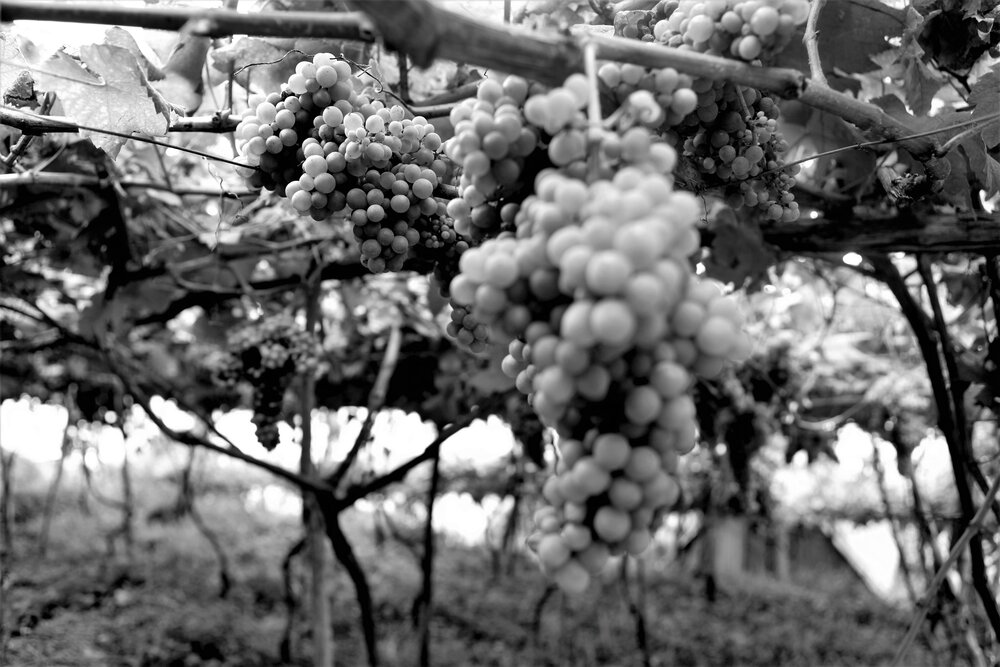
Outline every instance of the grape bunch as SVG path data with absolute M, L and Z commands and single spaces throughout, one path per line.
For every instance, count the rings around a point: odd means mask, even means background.
M 322 351 L 314 337 L 297 325 L 291 317 L 282 315 L 247 324 L 233 332 L 228 338 L 228 354 L 216 371 L 216 379 L 221 385 L 232 387 L 241 382 L 249 383 L 252 388 L 252 418 L 260 444 L 270 450 L 278 444 L 278 428 L 285 391 L 297 375 L 317 372 Z
M 638 115 L 637 121 L 646 127 L 655 128 L 663 125 L 669 127 L 677 125 L 687 116 L 696 110 L 698 105 L 698 96 L 691 88 L 693 81 L 689 75 L 679 73 L 672 68 L 651 69 L 628 63 L 604 62 L 598 69 L 598 78 L 617 107 L 632 105 L 636 109 L 651 108 L 651 113 Z M 642 98 L 651 98 L 652 104 L 647 100 Z
M 280 94 L 273 94 L 248 113 L 237 128 L 237 137 L 245 142 L 240 151 L 249 164 L 257 167 L 249 175 L 250 183 L 278 190 L 298 213 L 322 220 L 334 213 L 344 210 L 352 225 L 364 265 L 375 273 L 399 269 L 422 237 L 420 229 L 433 228 L 446 210 L 433 194 L 451 168 L 442 155 L 442 141 L 432 125 L 422 116 L 408 118 L 403 106 L 386 107 L 383 103 L 355 90 L 361 86 L 348 64 L 328 54 L 317 54 L 312 61 L 300 63 Z M 280 137 L 262 139 L 264 135 Z
M 461 344 L 475 352 L 485 351 L 487 342 L 504 343 L 525 333 L 525 326 L 551 313 L 557 317 L 569 302 L 573 292 L 558 283 L 558 268 L 546 259 L 545 239 L 566 221 L 566 213 L 586 198 L 587 188 L 583 181 L 568 176 L 558 202 L 548 202 L 533 194 L 524 202 L 532 210 L 519 210 L 515 220 L 516 232 L 506 232 L 464 252 L 459 259 L 458 274 L 451 281 L 448 289 L 452 310 L 447 332 Z M 670 173 L 676 163 L 676 153 L 665 143 L 656 141 L 646 128 L 634 127 L 620 135 L 607 131 L 597 150 L 601 168 L 596 171 L 609 177 L 624 165 L 640 165 L 662 174 Z M 566 175 L 570 170 L 549 168 L 541 173 L 538 183 L 552 183 L 548 177 L 557 174 Z
M 656 17 L 652 10 L 623 10 L 615 13 L 613 21 L 614 35 L 621 37 L 646 41 L 653 41 L 653 26 L 657 20 L 664 18 L 663 16 Z
M 522 109 L 529 92 L 528 82 L 521 77 L 509 76 L 502 82 L 486 79 L 478 86 L 476 98 L 465 100 L 452 109 L 449 118 L 455 129 L 454 137 L 445 143 L 445 152 L 460 168 L 459 195 L 448 203 L 447 213 L 454 219 L 456 232 L 471 240 L 476 241 L 496 235 L 505 223 L 510 224 L 517 204 L 525 195 L 524 184 L 531 182 L 532 174 L 525 174 L 526 169 L 531 169 L 530 158 L 539 148 L 539 134 L 525 119 Z
M 673 134 L 684 155 L 692 160 L 705 179 L 707 186 L 723 186 L 728 203 L 735 208 L 747 207 L 772 220 L 793 221 L 799 218 L 799 209 L 791 191 L 795 184 L 794 175 L 800 170 L 796 164 L 784 169 L 782 156 L 789 146 L 776 126 L 780 111 L 773 99 L 752 88 L 741 88 L 729 84 L 708 90 L 697 112 L 698 120 L 673 128 Z
M 569 76 L 561 86 L 531 96 L 525 101 L 524 112 L 526 120 L 538 129 L 543 138 L 547 140 L 546 153 L 549 163 L 571 175 L 582 178 L 586 175 L 586 160 L 588 156 L 588 123 L 584 112 L 590 96 L 590 83 L 583 74 L 574 74 Z
M 795 182 L 796 167 L 784 168 L 782 154 L 788 149 L 777 128 L 778 108 L 773 99 L 760 91 L 708 79 L 683 77 L 672 70 L 649 71 L 632 64 L 605 63 L 598 76 L 624 110 L 628 107 L 640 110 L 638 123 L 663 130 L 676 148 L 704 177 L 705 188 L 721 188 L 728 203 L 735 208 L 748 207 L 769 219 L 791 221 L 798 218 L 799 212 L 791 190 Z M 787 44 L 793 31 L 808 17 L 808 3 L 803 0 L 712 0 L 701 2 L 672 0 L 659 2 L 650 13 L 654 40 L 677 48 L 754 62 L 777 53 Z M 657 105 L 663 110 L 662 116 L 655 114 Z
M 655 40 L 671 47 L 715 54 L 747 61 L 766 60 L 783 49 L 788 43 L 797 27 L 805 22 L 808 16 L 809 9 L 807 0 L 682 0 L 668 4 L 677 5 L 668 15 L 663 11 L 664 18 L 652 23 L 652 33 Z
M 285 194 L 286 187 L 302 175 L 301 165 L 306 157 L 303 152 L 304 141 L 310 137 L 319 138 L 321 128 L 326 127 L 322 134 L 332 139 L 333 128 L 342 120 L 341 116 L 352 109 L 357 97 L 350 65 L 327 53 L 316 54 L 312 60 L 299 63 L 281 92 L 270 93 L 263 101 L 246 111 L 235 131 L 236 139 L 241 141 L 240 154 L 250 167 L 242 172 L 252 187 L 262 187 Z M 325 205 L 313 207 L 319 209 L 334 210 Z
M 432 264 L 432 274 L 440 294 L 445 297 L 449 296 L 448 287 L 451 280 L 458 272 L 458 267 L 461 255 L 470 247 L 469 241 L 455 230 L 455 222 L 448 215 L 418 219 L 416 228 L 421 236 L 414 255 Z
M 612 553 L 640 553 L 648 544 L 655 519 L 677 500 L 676 459 L 694 446 L 698 423 L 689 390 L 694 377 L 718 375 L 727 360 L 745 355 L 747 344 L 735 302 L 723 296 L 719 285 L 693 276 L 687 258 L 701 247 L 696 227 L 701 209 L 693 195 L 674 191 L 670 174 L 677 156 L 667 144 L 654 142 L 645 129 L 632 128 L 645 134 L 646 157 L 618 170 L 614 177 L 587 183 L 554 169 L 543 171 L 536 180 L 535 194 L 524 201 L 516 219 L 516 234 L 503 235 L 467 251 L 460 260 L 460 273 L 451 283 L 452 301 L 461 312 L 460 330 L 472 331 L 485 325 L 494 342 L 510 340 L 502 369 L 528 398 L 542 421 L 560 434 L 560 462 L 555 476 L 546 483 L 544 496 L 549 505 L 536 516 L 535 547 L 544 570 L 566 591 L 581 591 Z

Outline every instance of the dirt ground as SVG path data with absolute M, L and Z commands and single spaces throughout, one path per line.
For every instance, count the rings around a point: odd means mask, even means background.
M 281 661 L 279 648 L 289 617 L 280 563 L 301 534 L 297 517 L 254 509 L 247 501 L 247 489 L 223 488 L 203 494 L 196 505 L 226 552 L 234 582 L 225 598 L 219 597 L 219 564 L 207 540 L 189 518 L 150 521 L 149 514 L 173 494 L 171 485 L 153 479 L 138 483 L 131 557 L 121 536 L 113 536 L 122 514 L 82 491 L 64 487 L 60 493 L 46 557 L 37 555 L 43 500 L 38 494 L 17 497 L 13 550 L 3 601 L 4 665 L 15 667 L 221 666 L 308 665 L 308 638 L 301 610 L 295 612 L 290 661 Z M 848 590 L 810 590 L 754 577 L 720 590 L 715 603 L 706 600 L 703 583 L 653 559 L 644 563 L 645 581 L 639 587 L 632 572 L 631 600 L 644 605 L 650 665 L 886 665 L 905 631 L 907 614 L 886 607 L 853 586 Z M 580 597 L 546 593 L 547 584 L 529 557 L 519 554 L 496 575 L 487 548 L 459 546 L 440 539 L 436 567 L 436 603 L 433 624 L 432 664 L 442 666 L 642 666 L 634 619 L 616 571 Z M 390 540 L 377 544 L 370 516 L 355 512 L 345 517 L 345 526 L 371 584 L 376 607 L 382 665 L 416 665 L 417 638 L 411 619 L 412 603 L 420 589 L 419 548 Z M 329 579 L 338 665 L 364 665 L 365 660 L 353 587 L 344 573 L 334 566 Z M 909 665 L 941 664 L 919 644 L 909 653 Z M 293 562 L 293 593 L 300 595 L 304 584 L 300 562 Z

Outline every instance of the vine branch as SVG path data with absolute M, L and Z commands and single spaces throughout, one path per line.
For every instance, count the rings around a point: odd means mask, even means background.
M 369 482 L 348 489 L 345 495 L 337 500 L 337 511 L 352 506 L 356 501 L 382 489 L 396 482 L 403 480 L 410 471 L 421 464 L 432 459 L 443 443 L 470 424 L 476 419 L 488 414 L 506 398 L 504 394 L 495 394 L 478 406 L 473 406 L 471 410 L 454 422 L 443 429 L 435 439 L 419 454 L 413 457 L 393 470 Z
M 4 0 L 0 5 L 0 21 L 30 20 L 134 26 L 152 29 L 175 31 L 186 31 L 198 36 L 223 37 L 238 34 L 277 37 L 317 37 L 366 41 L 373 41 L 373 31 L 364 14 L 359 12 L 302 11 L 290 12 L 264 12 L 248 14 L 222 9 L 206 9 L 199 7 L 166 7 L 144 6 L 140 8 L 117 6 L 102 2 L 67 3 L 62 1 Z
M 926 366 L 938 414 L 938 425 L 946 440 L 963 517 L 958 526 L 966 530 L 980 511 L 991 511 L 993 498 L 986 498 L 979 510 L 974 510 L 974 503 L 969 483 L 969 472 L 967 468 L 968 453 L 963 444 L 964 440 L 958 429 L 959 422 L 956 418 L 956 408 L 952 403 L 940 357 L 938 347 L 931 335 L 927 316 L 914 299 L 897 268 L 887 256 L 881 255 L 868 258 L 878 276 L 896 297 L 901 309 L 916 337 Z M 1000 639 L 1000 610 L 986 577 L 982 540 L 970 540 L 969 547 L 974 586 L 996 636 Z
M 308 489 L 318 494 L 332 494 L 332 489 L 321 483 L 298 474 L 282 467 L 249 455 L 240 450 L 231 442 L 227 440 L 227 446 L 221 446 L 200 435 L 187 431 L 178 431 L 170 427 L 156 414 L 151 405 L 151 397 L 132 379 L 134 374 L 121 367 L 111 354 L 106 355 L 109 364 L 125 386 L 128 392 L 156 426 L 168 437 L 182 444 L 190 446 L 199 446 L 263 469 L 304 489 Z
M 908 630 L 891 663 L 892 667 L 898 667 L 902 662 L 908 650 L 920 629 L 927 614 L 931 607 L 937 591 L 945 581 L 950 570 L 957 562 L 966 548 L 984 527 L 986 517 L 1000 490 L 1000 474 L 993 481 L 981 505 L 963 532 L 953 545 L 947 557 L 935 574 L 928 586 L 909 625 Z
M 49 185 L 63 187 L 106 187 L 114 183 L 126 189 L 130 188 L 163 191 L 182 196 L 222 196 L 241 199 L 260 196 L 260 191 L 247 189 L 233 190 L 225 190 L 218 188 L 175 187 L 169 184 L 150 181 L 115 180 L 95 175 L 72 173 L 26 171 L 12 174 L 0 174 L 0 188 L 13 187 L 24 185 Z
M 64 120 L 60 118 L 29 113 L 9 107 L 0 107 L 0 123 L 20 130 L 25 133 L 34 134 L 41 132 L 67 132 L 74 133 L 82 130 L 142 142 L 191 154 L 208 159 L 250 169 L 257 169 L 252 165 L 196 149 L 169 143 L 145 136 L 132 133 L 120 132 L 109 129 L 83 125 L 68 119 Z
M 819 15 L 826 0 L 812 0 L 805 28 L 803 39 L 807 54 L 812 79 L 819 85 L 829 86 L 822 68 L 818 46 L 817 31 L 817 26 Z
M 398 361 L 402 338 L 401 330 L 399 324 L 395 323 L 390 332 L 377 376 L 369 394 L 366 417 L 351 449 L 340 464 L 326 482 L 334 489 L 338 488 L 360 450 L 369 440 L 376 415 L 381 409 L 384 404 L 389 382 L 394 372 Z
M 69 4 L 32 0 L 6 0 L 0 7 L 0 20 L 30 19 L 119 24 L 171 30 L 189 29 L 211 36 L 238 34 L 265 36 L 301 36 L 373 40 L 372 23 L 388 46 L 407 54 L 417 66 L 428 66 L 434 58 L 448 58 L 517 74 L 549 84 L 559 84 L 571 73 L 584 71 L 583 44 L 590 41 L 596 44 L 597 57 L 651 67 L 671 67 L 699 77 L 724 80 L 771 91 L 783 98 L 797 98 L 805 104 L 831 113 L 889 140 L 916 134 L 915 126 L 894 118 L 876 106 L 827 87 L 794 69 L 757 67 L 733 60 L 624 38 L 588 35 L 582 37 L 542 35 L 514 26 L 490 24 L 440 7 L 427 0 L 381 0 L 377 2 L 350 0 L 354 13 L 286 12 L 266 12 L 251 14 L 189 8 L 152 9 L 112 8 L 99 3 Z M 902 146 L 922 160 L 931 160 L 940 150 L 936 142 L 927 138 L 901 140 Z

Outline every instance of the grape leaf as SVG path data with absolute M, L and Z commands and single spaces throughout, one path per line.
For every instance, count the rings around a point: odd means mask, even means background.
M 144 72 L 133 53 L 124 47 L 107 45 L 90 45 L 80 48 L 80 61 L 62 50 L 45 57 L 27 39 L 16 43 L 10 34 L 0 34 L 0 59 L 8 65 L 0 70 L 0 88 L 4 87 L 5 78 L 28 70 L 41 90 L 54 91 L 67 116 L 82 125 L 124 133 L 138 133 L 156 136 L 166 135 L 169 116 L 166 103 L 149 85 Z M 96 132 L 80 131 L 112 157 L 116 157 L 126 139 Z
M 817 110 L 813 110 L 805 129 L 807 139 L 813 142 L 817 153 L 861 142 L 865 139 L 861 132 L 838 116 Z M 844 169 L 845 173 L 854 176 L 874 173 L 875 157 L 871 152 L 859 150 L 850 150 L 830 157 L 820 158 L 816 165 L 817 173 L 830 173 L 833 163 Z
M 978 15 L 982 12 L 982 0 L 964 0 L 961 7 L 964 16 L 971 17 Z
M 829 75 L 836 69 L 847 73 L 863 73 L 875 70 L 869 57 L 884 50 L 888 47 L 887 37 L 900 34 L 903 28 L 904 12 L 879 2 L 860 2 L 856 0 L 827 3 L 820 14 L 817 27 L 817 38 L 824 71 Z M 802 40 L 805 27 L 800 27 L 786 47 L 770 64 L 809 71 L 808 59 Z M 836 85 L 836 78 L 831 78 L 830 85 Z
M 959 144 L 968 162 L 968 170 L 966 184 L 967 189 L 970 181 L 974 182 L 978 181 L 979 185 L 986 191 L 986 196 L 991 197 L 1000 192 L 1000 163 L 987 152 L 987 148 L 980 134 L 976 133 L 965 137 Z M 948 155 L 958 152 L 953 150 Z
M 928 113 L 934 96 L 940 89 L 943 83 L 924 61 L 925 52 L 919 41 L 927 22 L 940 14 L 940 10 L 933 10 L 923 15 L 911 6 L 905 12 L 905 27 L 902 34 L 898 63 L 902 70 L 903 85 L 908 107 L 917 115 L 921 116 Z
M 906 52 L 902 60 L 904 66 L 903 81 L 908 105 L 915 115 L 925 115 L 930 111 L 933 99 L 944 83 L 923 61 L 920 57 Z
M 163 68 L 164 78 L 153 85 L 157 91 L 187 114 L 193 114 L 201 105 L 204 88 L 202 74 L 211 43 L 211 38 L 182 33 L 180 41 L 175 45 Z
M 137 61 L 142 67 L 147 77 L 151 81 L 163 78 L 163 73 L 160 67 L 149 60 L 132 33 L 119 27 L 112 27 L 105 32 L 104 39 L 104 43 L 111 46 L 116 46 L 124 48 L 130 51 L 135 57 Z
M 986 151 L 985 144 L 979 135 L 973 135 L 964 139 L 959 145 L 962 150 L 951 150 L 947 156 L 952 166 L 952 172 L 944 184 L 943 195 L 952 203 L 971 209 L 970 182 L 977 182 L 985 191 L 988 198 L 1000 192 L 1000 163 Z
M 92 300 L 91 304 L 84 308 L 81 313 L 78 325 L 80 335 L 88 340 L 104 340 L 109 333 L 117 334 L 123 332 L 123 328 L 127 315 L 127 307 L 121 300 L 113 299 L 109 301 L 105 299 L 103 294 L 99 294 Z
M 946 157 L 952 166 L 948 176 L 945 180 L 941 194 L 947 202 L 967 210 L 971 209 L 972 203 L 969 182 L 968 164 L 965 156 L 956 150 L 951 150 Z
M 765 275 L 768 268 L 776 263 L 777 259 L 772 250 L 765 245 L 760 229 L 756 225 L 738 220 L 732 209 L 725 207 L 718 210 L 712 218 L 710 228 L 713 237 L 710 248 L 710 253 L 704 261 L 707 275 L 723 282 L 732 282 L 739 288 L 749 281 L 757 282 Z
M 973 119 L 992 117 L 994 118 L 983 128 L 981 134 L 983 139 L 988 147 L 994 147 L 1000 144 L 1000 118 L 995 117 L 1000 113 L 1000 64 L 997 64 L 988 72 L 979 78 L 971 90 L 968 100 L 969 104 L 975 106 L 972 115 Z
M 297 63 L 306 59 L 303 54 L 295 53 L 284 47 L 262 39 L 246 37 L 238 39 L 226 46 L 213 50 L 210 55 L 212 67 L 222 72 L 237 71 L 236 80 L 240 85 L 250 90 L 263 91 L 279 90 L 293 72 Z

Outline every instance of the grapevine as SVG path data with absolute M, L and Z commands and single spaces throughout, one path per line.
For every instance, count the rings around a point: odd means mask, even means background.
M 641 553 L 649 543 L 657 517 L 677 501 L 676 459 L 694 446 L 698 423 L 689 390 L 694 376 L 714 377 L 727 359 L 745 357 L 748 345 L 740 329 L 739 310 L 717 285 L 693 275 L 686 258 L 700 247 L 695 225 L 701 208 L 691 194 L 674 191 L 670 172 L 677 159 L 673 150 L 638 127 L 633 130 L 646 133 L 643 141 L 633 140 L 632 164 L 619 167 L 611 180 L 582 181 L 556 169 L 543 171 L 515 219 L 516 233 L 503 234 L 463 254 L 459 273 L 451 283 L 451 295 L 462 315 L 462 327 L 486 325 L 496 340 L 508 340 L 508 354 L 501 367 L 528 398 L 541 420 L 560 434 L 560 463 L 543 490 L 548 505 L 537 513 L 535 547 L 544 570 L 566 591 L 582 591 L 613 553 Z
M 399 271 L 410 256 L 428 260 L 450 303 L 446 330 L 464 349 L 483 354 L 492 345 L 507 351 L 500 365 L 543 423 L 559 434 L 559 464 L 543 490 L 547 506 L 537 513 L 532 541 L 543 569 L 566 591 L 582 591 L 611 555 L 644 551 L 659 518 L 678 501 L 677 459 L 695 446 L 699 428 L 692 390 L 696 379 L 717 377 L 729 361 L 746 358 L 749 349 L 738 308 L 717 283 L 694 274 L 690 259 L 701 249 L 697 227 L 704 208 L 692 194 L 675 190 L 673 172 L 682 159 L 696 167 L 704 188 L 722 190 L 728 203 L 776 220 L 795 220 L 794 171 L 781 169 L 786 144 L 777 129 L 778 105 L 765 92 L 697 78 L 672 70 L 605 62 L 588 76 L 573 74 L 560 86 L 547 90 L 516 76 L 481 82 L 475 97 L 459 103 L 449 114 L 455 135 L 444 142 L 431 122 L 373 98 L 342 60 L 321 53 L 300 66 L 281 91 L 247 113 L 238 130 L 244 156 L 256 168 L 249 180 L 282 193 L 297 212 L 319 219 L 341 214 L 353 229 L 363 263 L 371 272 Z M 660 3 L 645 20 L 629 22 L 638 38 L 755 62 L 781 49 L 802 18 L 802 1 Z M 274 415 L 277 380 L 259 414 Z M 440 199 L 440 185 L 457 182 L 457 197 Z M 593 118 L 595 85 L 602 117 Z M 259 349 L 260 338 L 250 338 L 241 347 Z
M 442 140 L 425 117 L 408 117 L 402 106 L 387 107 L 365 90 L 348 63 L 324 52 L 298 65 L 280 93 L 273 93 L 246 113 L 236 130 L 241 154 L 254 169 L 246 172 L 250 185 L 279 191 L 297 212 L 321 220 L 341 212 L 351 221 L 363 264 L 375 273 L 398 270 L 422 240 L 431 251 L 451 241 L 432 232 L 441 227 L 446 205 L 433 195 L 450 168 L 441 155 Z
M 616 104 L 645 90 L 663 111 L 661 115 L 647 114 L 642 124 L 660 128 L 684 157 L 690 160 L 703 179 L 702 188 L 721 189 L 732 208 L 747 208 L 770 220 L 794 221 L 800 214 L 791 192 L 798 167 L 783 168 L 782 154 L 789 148 L 777 128 L 779 112 L 776 102 L 764 92 L 715 81 L 685 77 L 668 68 L 656 72 L 631 64 L 605 63 L 598 74 Z M 717 0 L 705 2 L 661 0 L 651 11 L 625 13 L 616 23 L 617 34 L 671 46 L 754 63 L 767 60 L 786 46 L 794 30 L 806 20 L 809 4 L 801 0 Z
M 233 387 L 242 382 L 249 383 L 251 390 L 252 417 L 259 443 L 270 451 L 279 443 L 278 426 L 281 416 L 285 392 L 295 377 L 318 371 L 321 350 L 314 337 L 300 327 L 288 316 L 274 316 L 258 322 L 249 323 L 231 333 L 228 339 L 228 353 L 216 366 L 216 380 L 224 386 Z

